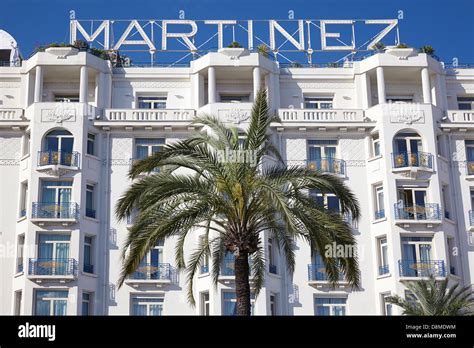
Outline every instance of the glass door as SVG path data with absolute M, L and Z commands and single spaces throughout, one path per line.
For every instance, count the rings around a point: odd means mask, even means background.
M 402 257 L 404 276 L 410 276 L 423 277 L 428 276 L 433 271 L 431 263 L 432 257 L 432 247 L 431 243 L 432 239 L 429 237 L 402 237 Z
M 39 275 L 68 275 L 69 266 L 70 235 L 40 234 L 39 236 L 37 270 L 36 270 Z
M 44 215 L 41 217 L 56 218 L 71 218 L 70 210 L 72 209 L 70 205 L 71 202 L 72 182 L 63 181 L 65 182 L 42 181 L 42 185 L 41 196 L 42 200 L 41 204 L 42 208 L 41 214 Z
M 72 161 L 72 156 L 74 139 L 72 134 L 70 132 L 63 130 L 56 130 L 49 133 L 45 138 L 45 151 L 49 154 L 50 158 L 50 164 L 54 164 L 71 165 Z
M 399 188 L 398 191 L 399 204 L 398 209 L 404 219 L 426 219 L 426 190 Z

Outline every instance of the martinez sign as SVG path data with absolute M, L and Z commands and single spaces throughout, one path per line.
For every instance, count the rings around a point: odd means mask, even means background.
M 244 33 L 246 37 L 247 48 L 251 50 L 262 43 L 266 44 L 274 53 L 298 51 L 310 54 L 320 51 L 360 51 L 374 49 L 375 45 L 391 32 L 396 31 L 395 43 L 399 43 L 398 20 L 394 19 L 382 20 L 125 20 L 78 20 L 72 19 L 70 23 L 70 40 L 72 44 L 80 36 L 91 44 L 95 43 L 106 49 L 120 50 L 123 46 L 135 46 L 134 51 L 148 51 L 152 54 L 165 51 L 184 52 L 193 52 L 201 51 L 203 46 L 210 41 L 199 37 L 199 28 L 213 29 L 212 39 L 217 35 L 218 49 L 224 48 L 224 34 L 226 28 L 231 28 L 234 41 L 236 29 Z M 356 46 L 356 25 L 372 26 L 366 30 L 373 30 L 375 24 L 384 27 L 360 46 Z M 334 25 L 350 33 L 350 43 L 344 43 L 341 38 L 342 32 L 335 31 Z M 178 49 L 169 49 L 170 40 L 176 40 L 182 44 Z M 318 47 L 313 47 L 317 40 Z M 254 35 L 258 30 L 258 36 Z M 329 44 L 329 38 L 333 44 Z

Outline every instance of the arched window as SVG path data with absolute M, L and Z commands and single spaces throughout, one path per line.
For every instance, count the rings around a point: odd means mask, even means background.
M 408 167 L 428 167 L 429 154 L 424 153 L 421 136 L 417 132 L 411 131 L 401 131 L 395 135 L 393 142 L 393 156 L 395 168 Z
M 73 148 L 74 140 L 73 136 L 69 131 L 62 129 L 55 129 L 46 134 L 43 141 L 42 149 L 39 164 L 42 165 L 73 165 L 73 161 L 75 156 L 73 156 Z

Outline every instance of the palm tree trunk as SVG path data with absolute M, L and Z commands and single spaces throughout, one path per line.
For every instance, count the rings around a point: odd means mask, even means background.
M 249 278 L 249 270 L 250 272 L 248 257 L 248 252 L 241 252 L 235 259 L 235 272 L 236 294 L 237 316 L 250 316 L 251 314 L 250 289 Z

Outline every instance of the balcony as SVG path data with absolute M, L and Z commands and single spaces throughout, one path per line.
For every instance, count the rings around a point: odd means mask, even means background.
M 140 285 L 155 285 L 156 287 L 160 287 L 171 283 L 171 265 L 168 263 L 146 263 L 144 264 L 140 264 L 135 272 L 130 275 L 125 281 L 128 284 L 134 287 L 138 287 Z
M 396 172 L 406 171 L 417 172 L 418 170 L 429 171 L 433 171 L 433 156 L 431 153 L 421 152 L 414 153 L 412 152 L 402 152 L 398 153 L 392 153 L 393 165 L 393 170 Z
M 38 157 L 37 170 L 46 173 L 50 175 L 58 176 L 66 174 L 73 171 L 77 171 L 79 168 L 79 152 L 72 152 L 72 153 L 60 151 L 38 151 Z
M 32 214 L 31 221 L 42 225 L 47 223 L 52 224 L 61 224 L 66 225 L 70 224 L 77 223 L 79 216 L 79 207 L 77 203 L 71 202 L 64 203 L 44 202 L 34 202 L 32 205 Z
M 341 159 L 329 158 L 321 158 L 316 160 L 296 161 L 287 161 L 287 166 L 305 166 L 311 170 L 317 170 L 323 173 L 327 173 L 334 174 L 340 176 L 345 176 L 345 161 Z
M 273 274 L 277 274 L 277 267 L 276 265 L 270 264 L 269 267 L 269 273 Z
M 417 278 L 428 277 L 433 274 L 436 277 L 446 277 L 446 269 L 444 260 L 399 260 L 399 271 L 400 277 L 405 278 Z
M 396 223 L 407 223 L 407 224 L 416 222 L 430 224 L 441 224 L 441 211 L 438 203 L 426 203 L 423 205 L 401 205 L 397 203 L 394 205 L 395 213 L 395 217 Z
M 448 118 L 451 123 L 472 123 L 474 126 L 474 110 L 448 110 L 447 113 Z
M 328 109 L 278 109 L 278 115 L 282 122 L 286 123 L 288 122 L 305 123 L 309 122 L 320 123 L 335 123 L 358 122 L 364 122 L 364 115 L 363 110 Z
M 62 259 L 50 258 L 43 258 L 39 259 L 29 259 L 28 278 L 40 282 L 44 280 L 61 281 L 59 282 L 71 281 L 77 278 L 77 262 L 75 259 L 67 258 Z
M 1 108 L 0 111 L 0 122 L 19 121 L 26 121 L 23 117 L 23 109 L 17 108 Z
M 225 283 L 225 284 L 229 284 L 235 280 L 235 256 L 231 253 L 225 256 L 222 262 L 220 270 L 219 281 L 221 281 Z M 253 259 L 249 258 L 250 276 L 250 281 L 253 281 L 252 271 L 251 271 L 253 263 Z
M 119 127 L 128 126 L 149 126 L 166 125 L 168 126 L 188 124 L 192 121 L 195 115 L 195 110 L 191 109 L 106 109 L 104 113 L 104 117 L 101 121 L 96 121 L 96 125 L 101 126 L 115 126 Z
M 322 287 L 320 286 L 328 285 L 330 281 L 327 273 L 326 272 L 326 268 L 324 264 L 308 264 L 308 281 L 309 285 L 317 287 Z M 340 270 L 338 280 L 340 288 L 348 284 L 345 280 L 344 275 Z

